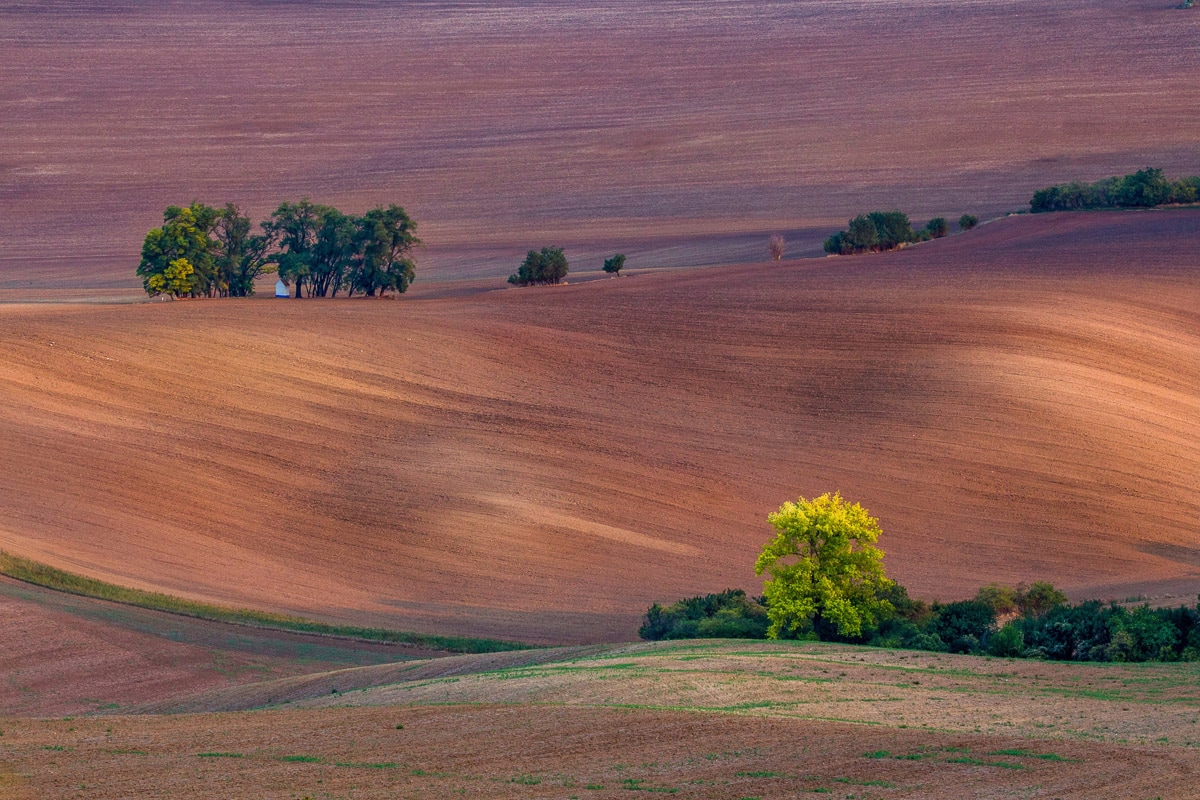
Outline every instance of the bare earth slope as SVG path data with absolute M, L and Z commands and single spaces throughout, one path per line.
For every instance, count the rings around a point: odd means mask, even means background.
M 1200 290 L 1194 253 L 1200 214 L 1175 211 L 1014 218 L 900 253 L 645 275 L 546 289 L 414 294 L 399 301 L 233 301 L 84 307 L 0 306 L 0 547 L 118 583 L 259 607 L 423 629 L 565 642 L 628 638 L 648 602 L 756 582 L 749 568 L 768 531 L 764 517 L 783 500 L 838 488 L 882 518 L 890 572 L 921 595 L 947 598 L 972 592 L 982 581 L 1048 579 L 1078 595 L 1195 594 L 1200 575 Z
M 399 201 L 414 214 L 431 246 L 422 256 L 422 277 L 507 274 L 529 246 L 565 244 L 578 263 L 593 268 L 616 249 L 630 254 L 631 267 L 757 260 L 772 229 L 788 230 L 793 254 L 816 252 L 829 227 L 872 207 L 899 207 L 919 217 L 1007 211 L 1022 206 L 1037 187 L 1160 165 L 1173 173 L 1200 173 L 1200 83 L 1194 79 L 1200 14 L 1172 9 L 1173 0 L 984 0 L 635 2 L 631 0 L 500 2 L 187 2 L 19 0 L 0 7 L 0 290 L 138 286 L 132 274 L 142 237 L 169 203 L 236 201 L 261 216 L 283 200 L 307 196 L 357 212 L 380 202 Z

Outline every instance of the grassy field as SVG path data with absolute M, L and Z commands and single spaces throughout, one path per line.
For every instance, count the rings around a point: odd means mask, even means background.
M 166 797 L 180 785 L 229 797 L 383 798 L 392 796 L 618 798 L 635 791 L 699 798 L 782 798 L 810 794 L 843 798 L 1062 797 L 1186 797 L 1200 763 L 1200 670 L 1194 665 L 1086 665 L 1024 662 L 820 644 L 717 641 L 643 644 L 458 657 L 405 665 L 384 665 L 332 672 L 283 704 L 264 702 L 289 682 L 279 681 L 229 690 L 245 705 L 263 700 L 263 708 L 240 713 L 142 714 L 56 720 L 14 720 L 4 723 L 3 754 L 14 787 L 36 788 L 38 797 L 119 797 L 137 787 L 138 797 Z M 209 707 L 228 706 L 221 691 L 204 694 Z

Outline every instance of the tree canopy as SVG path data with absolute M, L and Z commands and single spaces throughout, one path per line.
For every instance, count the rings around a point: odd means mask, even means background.
M 1036 191 L 1030 201 L 1031 211 L 1035 213 L 1071 210 L 1111 208 L 1148 208 L 1162 205 L 1195 203 L 1200 197 L 1200 176 L 1183 177 L 1173 181 L 1166 178 L 1162 169 L 1148 167 L 1134 173 L 1105 178 L 1093 183 L 1075 182 L 1053 186 Z
M 148 233 L 143 244 L 142 259 L 137 271 L 148 294 L 178 297 L 248 296 L 254 293 L 254 282 L 260 275 L 276 270 L 282 280 L 293 288 L 295 297 L 336 297 L 340 290 L 377 297 L 388 292 L 404 293 L 415 278 L 415 264 L 410 253 L 422 243 L 415 235 L 416 224 L 398 204 L 372 209 L 361 216 L 347 215 L 337 209 L 305 200 L 281 203 L 260 226 L 261 232 L 255 234 L 253 221 L 232 203 L 219 210 L 196 202 L 185 208 L 171 205 L 164 213 L 164 224 Z
M 620 277 L 620 271 L 624 266 L 626 259 L 625 254 L 618 253 L 609 258 L 605 259 L 603 266 L 603 271 L 610 274 L 614 274 Z
M 517 272 L 509 276 L 508 283 L 523 286 L 539 284 L 558 284 L 568 274 L 568 263 L 562 249 L 558 247 L 543 247 L 540 251 L 530 250 Z
M 879 596 L 892 582 L 886 578 L 882 562 L 883 552 L 874 546 L 881 533 L 878 523 L 861 505 L 848 503 L 837 493 L 827 493 L 810 501 L 801 497 L 797 503 L 786 502 L 767 519 L 777 532 L 775 538 L 765 545 L 755 565 L 756 575 L 768 574 L 764 589 L 771 624 L 767 635 L 774 639 L 784 632 L 800 632 L 822 622 L 831 625 L 841 637 L 860 636 L 864 627 L 874 625 L 881 615 L 892 610 L 891 602 Z

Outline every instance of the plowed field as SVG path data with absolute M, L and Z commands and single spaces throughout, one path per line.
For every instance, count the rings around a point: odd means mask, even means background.
M 0 306 L 0 547 L 117 583 L 263 608 L 413 628 L 563 642 L 630 638 L 647 604 L 738 585 L 754 590 L 753 558 L 769 532 L 764 517 L 786 499 L 838 489 L 881 517 L 889 571 L 919 595 L 947 599 L 972 593 L 983 582 L 1049 579 L 1078 597 L 1194 596 L 1200 576 L 1200 290 L 1194 253 L 1200 214 L 1183 211 L 1016 217 L 898 253 L 639 275 L 554 288 L 443 292 L 420 289 L 398 301 L 204 301 L 128 306 Z
M 509 274 L 529 246 L 564 244 L 577 266 L 595 269 L 614 250 L 630 253 L 630 267 L 757 260 L 772 229 L 788 232 L 791 255 L 814 253 L 832 226 L 865 209 L 898 207 L 918 217 L 1006 211 L 1023 206 L 1039 186 L 1160 166 L 1175 174 L 1200 172 L 1200 83 L 1194 79 L 1200 14 L 1172 9 L 1173 0 L 1018 0 L 633 2 L 629 0 L 509 2 L 251 2 L 244 0 L 86 3 L 22 0 L 0 7 L 0 289 L 132 287 L 141 239 L 169 203 L 238 201 L 258 217 L 285 200 L 307 196 L 357 213 L 376 203 L 400 202 L 414 215 L 431 247 L 420 256 L 422 278 Z

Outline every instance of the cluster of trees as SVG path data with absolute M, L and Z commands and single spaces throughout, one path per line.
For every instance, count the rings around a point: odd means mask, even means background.
M 137 271 L 148 294 L 178 297 L 241 297 L 253 294 L 255 280 L 263 274 L 277 271 L 281 279 L 294 288 L 295 298 L 336 296 L 339 291 L 375 296 L 391 291 L 404 293 L 415 278 L 415 265 L 410 254 L 421 241 L 415 237 L 416 224 L 398 204 L 373 209 L 360 216 L 348 215 L 332 207 L 304 201 L 281 204 L 254 232 L 254 222 L 233 203 L 219 209 L 195 201 L 189 207 L 169 206 L 164 212 L 164 223 L 146 234 Z
M 868 252 L 879 252 L 897 249 L 906 244 L 944 237 L 949 233 L 949 224 L 944 217 L 936 217 L 930 220 L 924 228 L 914 230 L 907 215 L 899 211 L 884 212 L 877 211 L 867 214 L 862 214 L 849 221 L 848 229 L 835 233 L 824 242 L 825 253 L 845 255 Z
M 1162 169 L 1146 168 L 1131 174 L 1106 178 L 1094 183 L 1074 182 L 1037 190 L 1030 201 L 1031 211 L 1035 213 L 1071 210 L 1113 208 L 1148 208 L 1162 205 L 1195 203 L 1200 197 L 1200 176 L 1184 177 L 1174 181 L 1167 179 Z
M 973 599 L 944 604 L 911 598 L 905 588 L 885 576 L 877 543 L 881 530 L 863 507 L 828 494 L 814 499 L 785 504 L 769 518 L 777 536 L 762 549 L 755 571 L 768 574 L 763 597 L 749 598 L 742 589 L 688 598 L 667 606 L 651 605 L 638 634 L 645 639 L 724 638 L 794 638 L 857 643 L 885 647 L 1074 661 L 1200 661 L 1200 606 L 1152 609 L 1147 605 L 1132 608 L 1092 601 L 1071 605 L 1064 594 L 1045 582 L 1015 587 L 993 584 L 981 588 Z
M 521 286 L 538 285 L 557 285 L 568 274 L 569 265 L 561 247 L 543 247 L 540 251 L 530 250 L 517 272 L 509 276 L 508 283 Z

